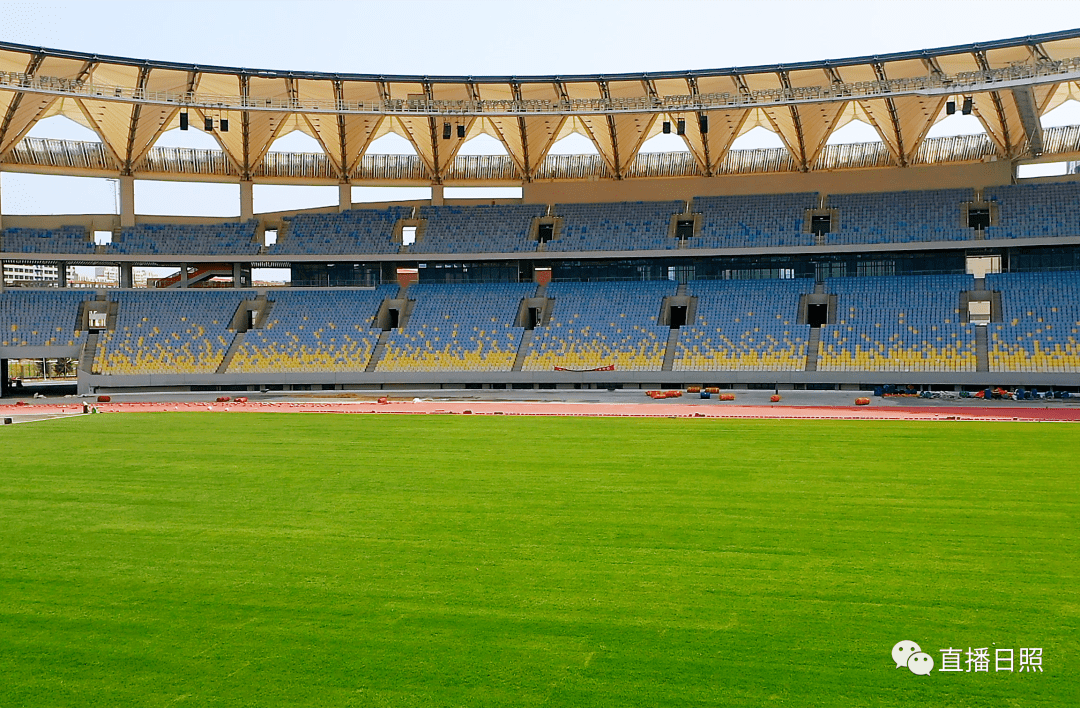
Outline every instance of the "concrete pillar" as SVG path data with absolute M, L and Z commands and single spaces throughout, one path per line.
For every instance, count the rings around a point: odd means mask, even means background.
M 250 220 L 254 217 L 253 202 L 253 182 L 249 180 L 240 180 L 240 221 L 246 221 Z
M 341 182 L 339 185 L 339 212 L 343 212 L 352 208 L 352 196 L 351 191 L 352 187 L 351 183 L 345 182 Z
M 180 288 L 184 289 L 188 288 L 188 263 L 180 263 Z
M 129 263 L 119 263 L 120 282 L 119 285 L 122 288 L 132 288 L 132 265 Z
M 243 263 L 234 262 L 232 266 L 233 288 L 241 288 L 245 286 L 242 282 L 243 270 Z
M 60 288 L 67 288 L 67 277 L 68 263 L 63 261 L 57 263 L 58 273 L 58 284 Z
M 121 228 L 134 227 L 136 222 L 135 219 L 135 202 L 134 177 L 129 175 L 123 175 L 119 177 L 120 197 L 120 224 Z
M 444 186 L 441 184 L 432 184 L 431 191 L 432 189 L 431 206 L 442 206 L 444 202 L 443 200 L 444 196 Z
M 4 292 L 4 265 L 3 261 L 0 261 L 0 292 Z

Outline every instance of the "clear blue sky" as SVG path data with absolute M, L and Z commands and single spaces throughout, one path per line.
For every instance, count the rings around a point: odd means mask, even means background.
M 487 2 L 403 0 L 370 2 L 218 2 L 0 2 L 0 39 L 31 45 L 132 57 L 259 68 L 376 73 L 455 74 L 547 74 L 695 69 L 825 59 L 958 44 L 1080 27 L 1080 2 L 935 0 L 822 2 L 622 1 Z M 57 190 L 55 179 L 4 173 L 0 190 L 3 213 L 114 211 L 113 186 L 103 180 L 74 180 L 78 188 Z M 140 184 L 136 207 L 143 213 L 175 208 L 177 201 L 198 203 L 206 214 L 228 215 L 238 213 L 237 187 L 225 185 L 210 187 Z M 256 188 L 256 212 L 279 204 L 284 207 L 336 203 L 336 188 Z M 49 127 L 57 138 L 63 127 Z

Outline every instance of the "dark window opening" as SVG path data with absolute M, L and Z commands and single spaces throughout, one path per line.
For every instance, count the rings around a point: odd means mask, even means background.
M 807 321 L 811 327 L 820 327 L 828 323 L 828 304 L 808 304 Z
M 676 223 L 676 230 L 675 234 L 678 239 L 688 239 L 694 236 L 694 221 L 691 219 L 679 219 Z
M 547 242 L 553 239 L 554 235 L 554 224 L 550 223 L 542 223 L 538 225 L 538 240 L 542 242 Z
M 821 215 L 812 215 L 811 220 L 811 231 L 814 235 L 819 236 L 825 235 L 831 233 L 832 229 L 832 220 L 831 215 L 827 214 Z
M 670 329 L 678 329 L 686 324 L 687 306 L 670 306 L 670 321 L 669 323 Z
M 390 308 L 387 312 L 388 316 L 387 325 L 384 329 L 389 330 L 397 329 L 399 325 L 399 309 L 395 308 Z
M 978 231 L 983 231 L 991 225 L 990 208 L 969 208 L 968 213 L 968 226 Z
M 541 322 L 541 308 L 528 308 L 528 315 L 526 327 L 527 330 L 532 330 L 539 326 Z

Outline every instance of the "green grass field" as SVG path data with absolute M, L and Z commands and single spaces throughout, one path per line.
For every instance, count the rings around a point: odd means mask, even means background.
M 1078 706 L 1080 696 L 1080 426 L 1067 424 L 842 422 L 178 413 L 89 416 L 0 429 L 0 706 L 891 706 Z M 890 648 L 903 638 L 917 642 L 939 662 L 942 648 L 1043 648 L 1043 673 L 938 673 L 920 677 L 891 663 Z

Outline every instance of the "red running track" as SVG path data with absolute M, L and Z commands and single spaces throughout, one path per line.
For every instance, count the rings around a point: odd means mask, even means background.
M 751 406 L 730 404 L 632 403 L 610 404 L 561 402 L 393 401 L 386 403 L 348 401 L 325 403 L 291 402 L 199 402 L 149 402 L 89 403 L 103 413 L 134 412 L 204 411 L 217 412 L 296 412 L 390 414 L 462 414 L 615 417 L 789 419 L 876 420 L 905 420 L 1052 421 L 1066 422 L 1080 420 L 1080 408 L 1037 407 L 917 406 L 843 406 L 829 407 L 774 405 Z M 78 414 L 82 411 L 82 404 L 0 405 L 0 416 L 30 415 L 41 416 Z

